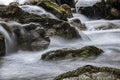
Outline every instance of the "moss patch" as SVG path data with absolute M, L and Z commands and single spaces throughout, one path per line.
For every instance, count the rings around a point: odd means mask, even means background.
M 75 77 L 79 77 L 77 76 L 81 75 L 85 73 L 89 73 L 89 74 L 101 72 L 110 73 L 108 74 L 113 75 L 117 78 L 120 79 L 120 69 L 113 68 L 107 67 L 98 67 L 90 65 L 86 65 L 86 66 L 78 68 L 78 69 L 71 71 L 68 72 L 60 75 L 53 79 L 56 80 L 62 80 L 66 78 Z M 116 80 L 116 79 L 115 78 L 115 80 Z
M 42 55 L 41 59 L 46 60 L 59 60 L 71 58 L 79 57 L 80 58 L 84 58 L 92 56 L 98 56 L 99 55 L 104 51 L 94 46 L 85 46 L 85 47 L 78 49 L 73 49 L 75 50 L 71 49 L 66 49 L 66 48 L 58 50 L 48 52 Z

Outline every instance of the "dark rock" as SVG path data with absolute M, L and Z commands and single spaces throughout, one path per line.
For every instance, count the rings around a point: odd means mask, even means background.
M 60 5 L 66 4 L 70 6 L 71 7 L 75 7 L 75 1 L 73 0 L 55 0 L 53 1 Z
M 120 6 L 120 1 L 118 0 L 102 0 L 102 1 L 97 3 L 90 7 L 80 7 L 78 11 L 87 16 L 91 18 L 97 18 L 98 20 L 98 18 L 113 19 L 120 19 L 120 8 L 119 4 Z
M 90 65 L 86 65 L 86 66 L 81 67 L 75 70 L 64 73 L 60 75 L 53 79 L 56 80 L 64 80 L 62 79 L 67 80 L 119 80 L 120 78 L 120 69 L 113 68 L 109 67 L 98 67 Z
M 6 52 L 4 51 L 6 51 L 5 44 L 5 40 L 4 36 L 0 33 L 0 56 L 4 56 Z
M 77 58 L 83 58 L 93 56 L 98 56 L 99 55 L 104 51 L 94 46 L 85 46 L 85 47 L 78 49 L 65 49 L 67 48 L 58 50 L 48 52 L 42 55 L 41 59 L 46 60 L 60 60 L 64 59 Z
M 14 30 L 14 31 L 16 35 L 18 44 L 18 48 L 22 50 L 30 50 L 34 51 L 43 49 L 47 48 L 50 42 L 50 40 L 48 36 L 47 36 L 45 31 L 42 27 L 41 29 L 40 26 L 33 24 L 35 23 L 29 23 L 31 24 L 24 25 L 23 28 L 25 30 L 22 34 L 21 31 L 22 30 L 18 29 Z

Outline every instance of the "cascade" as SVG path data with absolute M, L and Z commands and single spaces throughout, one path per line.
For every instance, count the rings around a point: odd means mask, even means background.
M 15 37 L 14 33 L 10 32 L 12 33 L 10 33 L 0 25 L 0 32 L 4 35 L 5 39 L 6 47 L 6 54 L 14 52 L 16 50 L 15 47 L 16 42 L 15 41 Z

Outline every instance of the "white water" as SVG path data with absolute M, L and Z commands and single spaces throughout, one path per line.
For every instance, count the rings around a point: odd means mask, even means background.
M 43 51 L 34 52 L 20 51 L 11 55 L 4 57 L 0 62 L 1 63 L 2 63 L 0 67 L 0 78 L 3 79 L 13 79 L 24 78 L 29 77 L 27 78 L 33 77 L 37 78 L 40 80 L 46 80 L 48 77 L 48 79 L 57 75 L 64 72 L 75 69 L 81 66 L 89 64 L 99 66 L 107 66 L 111 67 L 120 68 L 120 62 L 119 64 L 120 58 L 120 36 L 119 38 L 120 33 L 120 29 L 102 30 L 92 31 L 88 29 L 87 31 L 83 31 L 83 33 L 87 35 L 90 39 L 90 41 L 83 40 L 79 39 L 75 40 L 66 40 L 62 38 L 58 37 L 51 37 L 51 42 L 49 48 Z M 40 58 L 42 54 L 51 50 L 54 50 L 64 48 L 79 48 L 84 46 L 87 45 L 95 45 L 103 49 L 105 52 L 101 55 L 95 59 L 93 58 L 85 59 L 73 60 L 75 59 L 70 60 L 56 61 L 51 62 L 43 61 Z M 87 27 L 92 26 L 92 25 L 95 26 L 97 21 L 98 22 L 101 24 L 104 22 L 109 22 L 105 20 L 97 20 L 95 21 L 87 21 L 83 22 L 86 23 Z M 110 22 L 116 23 L 120 21 L 118 20 L 114 21 L 112 21 Z
M 5 38 L 6 48 L 6 53 L 8 54 L 9 53 L 14 52 L 15 48 L 15 37 L 14 33 L 8 33 L 0 24 L 0 33 L 2 33 Z
M 51 42 L 48 48 L 48 49 L 42 51 L 34 52 L 23 51 L 19 51 L 13 54 L 6 56 L 2 59 L 0 61 L 0 80 L 13 79 L 17 80 L 19 78 L 32 78 L 30 77 L 39 78 L 36 80 L 45 80 L 53 77 L 64 72 L 75 69 L 81 66 L 87 65 L 106 66 L 118 68 L 120 68 L 120 29 L 101 30 L 91 30 L 97 27 L 98 25 L 102 25 L 103 23 L 112 22 L 117 25 L 120 25 L 120 20 L 115 20 L 111 21 L 105 20 L 91 20 L 82 15 L 79 17 L 78 13 L 77 16 L 75 13 L 74 17 L 79 19 L 83 22 L 81 23 L 85 23 L 87 27 L 87 29 L 86 31 L 82 31 L 83 34 L 90 38 L 90 40 L 84 38 L 84 40 L 79 39 L 71 40 L 66 40 L 62 38 L 58 37 L 51 37 Z M 103 49 L 104 51 L 104 53 L 98 57 L 96 58 L 83 59 L 79 59 L 77 60 L 73 59 L 58 61 L 44 61 L 40 59 L 41 55 L 48 51 L 53 50 L 64 48 L 80 48 L 87 45 L 94 45 Z M 6 31 L 0 26 L 0 30 L 1 30 L 8 41 L 12 41 L 10 37 Z M 13 24 L 12 22 L 11 26 Z M 21 25 L 20 23 L 19 25 Z
M 33 13 L 38 15 L 42 15 L 55 19 L 59 19 L 57 17 L 50 13 L 46 11 L 41 7 L 35 6 L 24 5 L 19 7 L 25 11 L 30 12 L 28 13 Z

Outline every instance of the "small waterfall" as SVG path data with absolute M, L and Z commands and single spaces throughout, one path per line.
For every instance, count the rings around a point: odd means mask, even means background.
M 8 33 L 0 24 L 0 31 L 3 35 L 5 37 L 6 49 L 6 54 L 14 52 L 16 50 L 15 46 L 16 42 L 15 41 L 15 37 L 14 33 Z

